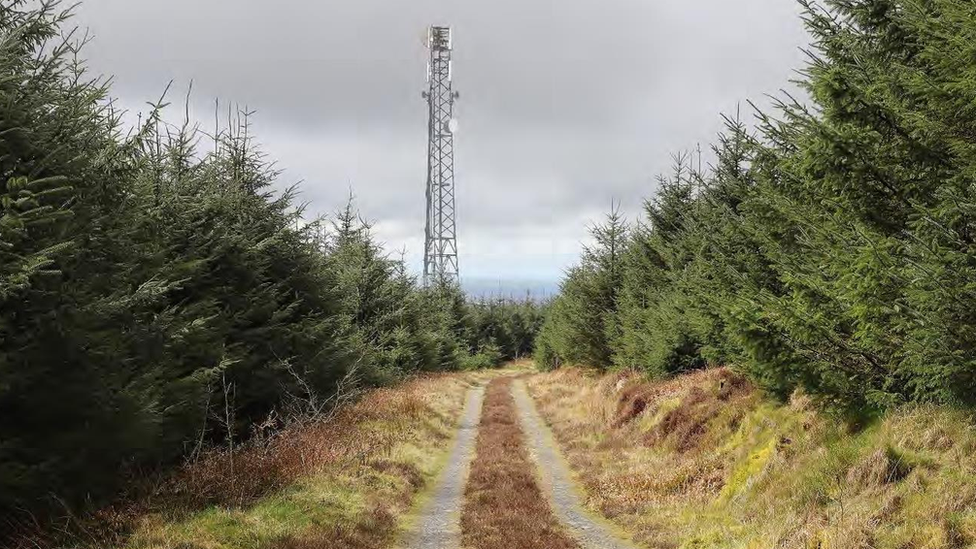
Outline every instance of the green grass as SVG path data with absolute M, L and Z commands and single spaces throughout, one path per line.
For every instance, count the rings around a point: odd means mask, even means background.
M 125 546 L 130 549 L 145 549 L 163 547 L 194 547 L 218 549 L 255 549 L 263 547 L 285 536 L 357 523 L 367 514 L 369 503 L 364 493 L 368 492 L 372 497 L 397 495 L 402 488 L 402 480 L 392 476 L 375 473 L 364 478 L 323 475 L 303 480 L 285 491 L 263 499 L 245 509 L 234 509 L 215 506 L 191 514 L 179 520 L 165 521 L 159 517 L 147 519 L 147 524 L 134 535 Z
M 266 447 L 235 452 L 236 475 L 231 475 L 230 456 L 223 453 L 190 465 L 170 482 L 177 489 L 134 504 L 137 512 L 125 515 L 125 524 L 103 539 L 71 544 L 78 549 L 294 549 L 328 547 L 332 549 L 373 549 L 391 546 L 409 523 L 412 507 L 424 498 L 424 493 L 443 466 L 467 392 L 474 383 L 514 372 L 502 369 L 418 379 L 398 387 L 373 391 L 330 421 L 286 431 Z M 262 492 L 254 489 L 264 485 L 259 476 L 287 479 Z M 197 501 L 184 495 L 208 494 L 209 500 Z M 120 510 L 130 509 L 129 504 L 121 504 Z
M 627 393 L 614 390 L 618 376 L 602 378 L 571 370 L 538 375 L 529 381 L 530 388 L 587 490 L 589 503 L 648 546 L 679 547 L 683 549 L 769 548 L 874 549 L 959 549 L 976 545 L 976 430 L 972 416 L 963 411 L 931 406 L 901 408 L 854 429 L 834 416 L 820 412 L 800 395 L 787 404 L 775 404 L 749 388 L 725 400 L 717 395 L 718 371 L 698 373 L 671 381 L 654 383 L 632 378 L 629 384 L 644 384 L 652 398 L 643 414 L 621 428 L 610 428 L 618 402 Z

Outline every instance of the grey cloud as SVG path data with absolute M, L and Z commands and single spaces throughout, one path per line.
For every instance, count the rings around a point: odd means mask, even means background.
M 657 173 L 668 170 L 671 152 L 708 143 L 721 128 L 720 112 L 733 112 L 740 102 L 779 90 L 804 61 L 798 47 L 806 43 L 795 3 L 785 0 L 410 0 L 275 0 L 89 0 L 79 8 L 76 24 L 90 28 L 96 38 L 86 52 L 93 70 L 116 75 L 114 92 L 125 106 L 155 99 L 168 81 L 195 82 L 194 115 L 208 121 L 213 96 L 257 108 L 256 129 L 268 152 L 287 170 L 284 181 L 305 180 L 302 197 L 316 213 L 337 209 L 352 186 L 366 215 L 382 222 L 379 230 L 392 247 L 411 246 L 422 229 L 426 111 L 419 92 L 424 88 L 425 50 L 421 39 L 429 23 L 450 23 L 456 30 L 455 83 L 459 91 L 458 194 L 461 237 L 479 245 L 463 247 L 474 270 L 497 270 L 498 250 L 478 258 L 490 236 L 512 251 L 511 276 L 557 273 L 567 261 L 563 243 L 547 263 L 538 241 L 546 225 L 577 241 L 586 237 L 581 225 L 619 199 L 633 218 Z

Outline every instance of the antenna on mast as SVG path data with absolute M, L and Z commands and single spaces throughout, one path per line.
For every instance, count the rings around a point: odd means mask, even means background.
M 452 86 L 453 70 L 452 63 L 453 39 L 451 27 L 432 26 L 428 29 L 427 44 L 430 55 L 427 74 L 428 88 L 422 95 L 427 101 L 429 110 L 428 133 L 428 167 L 426 189 L 426 214 L 424 268 L 424 285 L 439 281 L 457 282 L 459 276 L 456 229 L 455 173 L 454 158 L 454 137 L 458 129 L 458 123 L 454 116 L 454 105 L 458 97 Z

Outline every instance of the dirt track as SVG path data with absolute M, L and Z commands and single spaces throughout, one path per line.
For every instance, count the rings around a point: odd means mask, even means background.
M 618 537 L 606 521 L 597 518 L 584 509 L 578 489 L 570 470 L 560 453 L 546 424 L 536 410 L 535 405 L 521 380 L 515 380 L 510 387 L 519 429 L 510 430 L 510 437 L 520 439 L 503 443 L 512 447 L 524 445 L 531 457 L 523 467 L 534 468 L 527 482 L 534 483 L 530 477 L 537 477 L 541 490 L 561 528 L 551 530 L 557 539 L 564 530 L 582 549 L 638 549 L 635 545 Z M 446 464 L 429 497 L 422 505 L 416 521 L 404 538 L 403 549 L 462 549 L 461 512 L 465 505 L 465 489 L 475 456 L 475 452 L 485 395 L 484 386 L 469 391 L 457 437 Z M 544 549 L 550 545 L 537 539 L 530 547 L 512 546 L 512 549 Z M 513 509 L 499 509 L 499 515 L 512 514 Z M 498 522 L 483 513 L 480 521 Z M 500 532 L 507 530 L 496 525 L 488 527 Z M 489 483 L 479 489 L 482 493 L 490 487 Z M 503 502 L 496 500 L 501 508 Z
M 463 503 L 464 489 L 473 455 L 484 395 L 485 387 L 479 387 L 470 390 L 466 398 L 466 403 L 455 443 L 449 455 L 447 463 L 440 475 L 429 500 L 424 503 L 414 528 L 405 537 L 406 543 L 402 546 L 406 549 L 458 549 L 460 545 L 460 513 Z
M 637 549 L 636 545 L 618 538 L 606 522 L 593 516 L 584 509 L 578 489 L 568 466 L 556 446 L 548 427 L 537 412 L 534 403 L 526 390 L 524 383 L 520 380 L 513 383 L 513 392 L 523 430 L 526 435 L 526 443 L 532 454 L 542 481 L 543 488 L 547 493 L 554 513 L 584 549 Z
M 512 377 L 493 380 L 487 389 L 476 447 L 476 455 L 465 492 L 465 504 L 461 518 L 463 547 L 471 549 L 581 549 L 555 516 L 544 492 L 540 486 L 521 425 L 512 390 Z

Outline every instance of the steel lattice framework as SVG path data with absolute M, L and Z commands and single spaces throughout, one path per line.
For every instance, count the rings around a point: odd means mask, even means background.
M 431 26 L 428 35 L 428 47 L 430 51 L 428 70 L 429 89 L 422 94 L 429 104 L 429 122 L 428 169 L 426 191 L 426 214 L 424 276 L 425 285 L 435 280 L 457 281 L 459 275 L 456 230 L 455 174 L 454 155 L 454 134 L 457 128 L 453 112 L 458 95 L 452 89 L 452 30 L 448 27 Z

